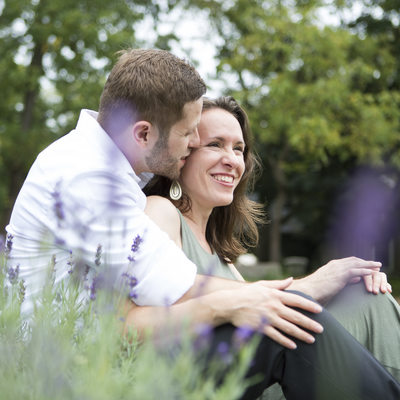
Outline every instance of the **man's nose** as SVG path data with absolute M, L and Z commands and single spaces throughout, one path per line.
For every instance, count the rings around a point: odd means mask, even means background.
M 190 137 L 189 146 L 190 148 L 194 148 L 199 147 L 200 143 L 200 138 L 199 133 L 197 128 L 191 133 Z

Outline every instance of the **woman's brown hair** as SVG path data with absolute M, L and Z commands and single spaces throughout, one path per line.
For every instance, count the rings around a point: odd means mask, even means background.
M 232 203 L 226 206 L 214 208 L 209 218 L 206 231 L 206 238 L 212 249 L 223 259 L 229 262 L 235 262 L 238 256 L 246 252 L 248 247 L 256 247 L 259 237 L 257 224 L 264 222 L 264 213 L 262 205 L 249 199 L 247 195 L 253 186 L 260 164 L 253 148 L 253 137 L 251 132 L 247 115 L 232 96 L 213 99 L 203 98 L 203 112 L 212 109 L 222 109 L 232 114 L 239 121 L 245 144 L 244 156 L 245 170 L 241 180 L 235 190 Z M 167 198 L 171 182 L 168 178 L 155 176 L 144 189 L 145 195 L 159 195 Z M 180 200 L 174 202 L 175 206 L 184 214 L 190 210 L 191 206 L 190 199 L 185 193 Z

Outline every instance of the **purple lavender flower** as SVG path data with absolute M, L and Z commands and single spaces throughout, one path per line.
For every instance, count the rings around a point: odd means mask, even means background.
M 67 262 L 68 267 L 69 265 L 68 274 L 72 274 L 73 273 L 74 261 L 72 250 L 69 250 L 69 258 Z
M 381 258 L 380 249 L 386 247 L 390 237 L 394 237 L 398 223 L 397 213 L 396 184 L 391 177 L 379 170 L 366 167 L 361 167 L 348 181 L 342 189 L 335 206 L 330 228 L 327 236 L 329 248 L 332 252 L 330 257 L 334 258 L 350 256 L 355 256 L 372 260 L 376 258 Z M 390 260 L 380 260 L 386 263 Z M 386 257 L 385 251 L 382 255 Z
M 63 208 L 63 204 L 61 198 L 60 192 L 60 188 L 61 182 L 57 182 L 54 189 L 53 193 L 51 194 L 53 199 L 54 199 L 53 210 L 56 216 L 58 222 L 58 226 L 60 226 L 61 222 L 65 219 L 65 213 Z
M 134 289 L 138 282 L 136 277 L 135 277 L 127 272 L 121 274 L 125 281 L 125 285 L 127 286 L 129 291 L 128 294 L 129 298 L 134 299 L 132 298 L 137 298 L 137 295 Z
M 209 344 L 211 341 L 213 334 L 213 327 L 209 324 L 198 324 L 195 328 L 196 337 L 193 343 L 193 347 L 195 352 L 200 352 L 210 345 Z
M 5 246 L 5 250 L 6 254 L 10 253 L 11 249 L 12 249 L 13 241 L 14 236 L 11 234 L 7 234 Z
M 233 356 L 230 350 L 230 348 L 227 342 L 220 342 L 217 347 L 217 353 L 219 356 L 221 361 L 226 365 L 227 365 L 231 364 L 233 360 Z
M 102 251 L 102 247 L 100 243 L 97 248 L 96 254 L 95 257 L 95 262 L 96 266 L 100 266 L 101 262 Z
M 86 288 L 89 290 L 90 294 L 89 296 L 90 300 L 94 301 L 96 299 L 97 291 L 102 281 L 102 279 L 100 275 L 98 275 L 94 277 L 90 286 Z
M 251 327 L 247 326 L 239 326 L 235 331 L 233 338 L 233 343 L 234 347 L 238 349 L 240 348 L 251 340 L 255 332 Z
M 144 241 L 143 240 L 140 236 L 141 235 L 137 235 L 133 241 L 132 245 L 131 246 L 131 252 L 132 254 L 128 256 L 128 260 L 131 262 L 134 262 L 135 260 L 134 255 L 139 249 L 140 244 Z
M 267 325 L 269 325 L 269 319 L 264 316 L 262 316 L 260 322 L 260 323 L 257 330 L 260 332 L 262 332 Z
M 8 267 L 7 270 L 7 275 L 9 280 L 11 284 L 15 284 L 18 280 L 19 272 L 20 265 L 18 263 L 17 266 L 15 268 L 11 267 Z
M 143 240 L 138 234 L 135 238 L 131 247 L 131 251 L 133 252 L 137 252 L 141 243 L 143 242 Z
M 55 245 L 62 247 L 63 246 L 66 244 L 65 240 L 59 237 L 56 237 L 55 240 Z

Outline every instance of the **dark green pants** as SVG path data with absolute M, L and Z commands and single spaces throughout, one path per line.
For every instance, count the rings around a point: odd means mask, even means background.
M 290 350 L 281 346 L 264 335 L 260 336 L 260 341 L 247 375 L 261 377 L 257 383 L 247 389 L 241 399 L 256 399 L 269 386 L 276 382 L 280 384 L 287 399 L 308 400 L 332 400 L 336 399 L 357 400 L 379 399 L 400 400 L 400 385 L 374 357 L 338 323 L 330 313 L 325 310 L 318 314 L 304 313 L 324 326 L 324 332 L 316 336 L 316 342 L 310 345 L 296 340 L 297 350 Z M 221 343 L 231 344 L 236 328 L 228 324 L 216 328 L 213 337 L 210 354 L 216 354 Z

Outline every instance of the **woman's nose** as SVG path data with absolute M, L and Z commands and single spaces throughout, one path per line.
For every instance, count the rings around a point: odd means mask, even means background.
M 233 150 L 229 151 L 226 151 L 223 156 L 222 161 L 224 165 L 228 166 L 233 169 L 234 168 L 238 167 L 239 163 L 237 155 L 235 154 Z

